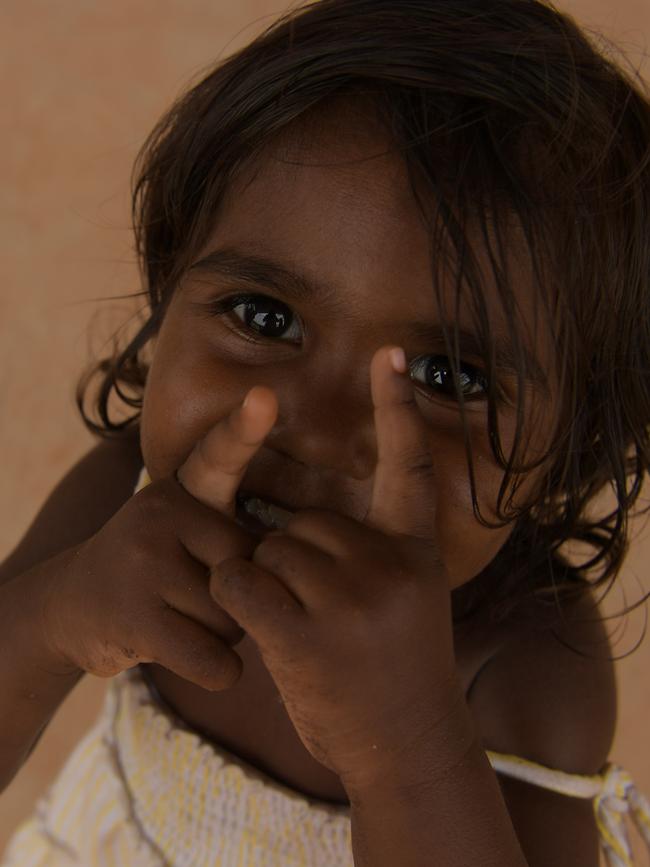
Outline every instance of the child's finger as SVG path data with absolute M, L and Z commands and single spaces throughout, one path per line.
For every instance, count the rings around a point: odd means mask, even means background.
M 272 390 L 263 386 L 253 386 L 243 403 L 231 411 L 227 417 L 219 421 L 196 445 L 176 474 L 177 478 L 189 493 L 204 504 L 230 516 L 235 514 L 235 496 L 241 480 L 251 459 L 275 423 L 278 409 L 277 398 Z
M 241 657 L 229 644 L 209 629 L 170 607 L 165 607 L 156 619 L 143 628 L 140 640 L 146 639 L 149 646 L 154 646 L 158 652 L 155 657 L 138 653 L 139 662 L 154 662 L 168 669 L 182 678 L 210 691 L 224 690 L 234 686 L 241 676 L 243 669 Z
M 435 505 L 435 476 L 427 426 L 415 401 L 414 387 L 405 372 L 395 371 L 390 356 L 396 352 L 399 360 L 401 350 L 397 347 L 385 347 L 376 352 L 371 363 L 371 388 L 373 401 L 378 453 L 370 510 L 365 519 L 368 523 L 385 531 L 401 533 L 431 539 L 434 531 Z

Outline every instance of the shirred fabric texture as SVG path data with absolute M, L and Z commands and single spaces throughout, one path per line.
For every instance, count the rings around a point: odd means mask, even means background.
M 34 814 L 17 829 L 0 861 L 0 867 L 124 867 L 353 867 L 349 808 L 311 799 L 279 783 L 216 744 L 209 743 L 158 702 L 137 666 L 112 679 L 99 719 L 74 750 L 54 783 L 36 805 Z M 633 864 L 624 818 L 628 813 L 650 848 L 650 806 L 625 770 L 610 762 L 596 777 L 569 774 L 514 756 L 487 751 L 488 760 L 496 771 L 563 794 L 592 799 L 602 847 L 609 867 L 628 867 Z M 135 493 L 151 481 L 143 467 Z
M 38 805 L 35 815 L 19 828 L 8 849 L 1 867 L 67 867 L 71 865 L 133 865 L 137 867 L 222 867 L 325 867 L 331 865 L 352 866 L 349 809 L 309 800 L 265 776 L 240 759 L 208 743 L 156 704 L 138 668 L 119 674 L 111 683 L 100 719 L 75 750 L 49 793 Z

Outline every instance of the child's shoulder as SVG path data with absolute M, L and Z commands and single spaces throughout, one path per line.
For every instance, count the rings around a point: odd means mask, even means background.
M 583 599 L 567 606 L 562 627 L 540 629 L 522 628 L 512 630 L 481 670 L 467 698 L 484 749 L 528 760 L 549 769 L 582 776 L 599 776 L 609 762 L 616 725 L 617 695 L 611 644 L 591 590 Z M 546 772 L 537 770 L 534 782 L 527 782 L 504 773 L 498 773 L 499 786 L 524 853 L 534 853 L 540 863 L 556 863 L 558 840 L 566 851 L 566 863 L 597 863 L 599 839 L 592 800 L 585 797 L 569 797 L 552 790 Z
M 608 759 L 615 731 L 617 706 L 617 691 L 612 649 L 606 627 L 592 591 L 587 591 L 583 597 L 565 606 L 562 624 L 553 628 L 534 630 L 524 625 L 508 628 L 472 684 L 468 701 L 479 726 L 486 749 L 520 756 L 544 765 L 577 774 L 597 774 Z
M 16 547 L 0 565 L 0 583 L 26 571 L 35 565 L 88 538 L 98 531 L 132 495 L 142 463 L 139 441 L 139 431 L 135 429 L 125 437 L 99 440 L 73 465 L 54 487 Z

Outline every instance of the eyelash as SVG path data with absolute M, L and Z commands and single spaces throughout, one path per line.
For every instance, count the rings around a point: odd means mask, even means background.
M 241 293 L 210 301 L 209 306 L 209 315 L 220 316 L 225 316 L 229 313 L 233 314 L 237 322 L 234 330 L 251 342 L 276 341 L 274 337 L 262 335 L 247 323 L 234 312 L 237 307 L 263 302 L 287 310 L 285 316 L 290 319 L 289 327 L 300 320 L 284 303 L 270 296 L 259 293 Z M 471 371 L 470 378 L 474 378 L 480 385 L 483 390 L 482 395 L 470 394 L 464 396 L 466 400 L 487 399 L 488 381 L 483 371 L 475 366 L 461 361 L 459 374 L 462 380 L 466 368 Z M 448 385 L 449 393 L 437 391 L 432 383 L 415 380 L 417 384 L 421 385 L 440 396 L 452 400 L 456 400 L 456 393 L 453 384 L 453 375 L 450 364 L 438 364 L 434 366 L 449 368 L 450 374 L 442 376 L 443 382 Z M 435 361 L 441 359 L 447 360 L 448 356 L 436 354 L 418 356 L 410 362 L 411 375 L 413 379 L 413 368 L 418 369 L 426 368 L 428 360 Z M 295 343 L 297 341 L 277 338 L 281 342 Z M 260 336 L 254 338 L 250 338 L 250 332 Z

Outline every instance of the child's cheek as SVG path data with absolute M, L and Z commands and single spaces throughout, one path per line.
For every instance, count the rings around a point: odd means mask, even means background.
M 436 526 L 436 536 L 446 568 L 451 580 L 452 589 L 468 582 L 482 571 L 495 557 L 514 529 L 514 523 L 499 529 L 485 528 L 473 514 L 471 490 L 464 449 L 457 446 L 453 452 L 448 452 L 438 464 L 438 502 Z M 473 458 L 477 502 L 482 517 L 491 522 L 497 522 L 495 508 L 503 471 L 480 454 L 475 453 Z
M 437 477 L 437 495 L 438 503 L 436 537 L 453 587 L 458 587 L 474 578 L 493 560 L 515 528 L 515 520 L 497 530 L 483 526 L 474 515 L 469 472 L 461 424 L 443 429 L 437 418 L 431 445 Z M 476 499 L 481 517 L 492 523 L 502 523 L 502 517 L 497 516 L 497 502 L 505 471 L 496 461 L 492 451 L 487 430 L 478 424 L 470 426 L 470 446 L 472 457 Z M 529 473 L 526 479 L 518 481 L 519 486 L 512 503 L 505 508 L 514 481 L 511 476 L 508 490 L 502 500 L 500 509 L 509 513 L 515 508 L 523 506 L 531 499 L 547 468 L 543 466 Z M 536 416 L 537 427 L 531 433 L 530 418 L 522 433 L 523 442 L 527 443 L 526 462 L 532 461 L 540 455 L 539 449 L 547 446 L 547 425 L 542 425 Z M 499 430 L 503 452 L 507 460 L 514 445 L 515 423 L 513 419 L 504 415 L 499 420 Z
M 200 341 L 185 340 L 182 329 L 173 328 L 173 317 L 164 322 L 145 386 L 141 419 L 141 448 L 144 461 L 152 479 L 170 475 L 184 460 L 197 442 L 239 399 L 239 390 L 230 388 L 218 373 L 218 369 L 201 350 Z

